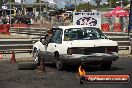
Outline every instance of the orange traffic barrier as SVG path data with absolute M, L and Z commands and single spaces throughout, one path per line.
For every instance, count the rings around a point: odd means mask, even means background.
M 16 63 L 15 55 L 14 51 L 12 51 L 11 62 Z
M 8 24 L 4 24 L 0 25 L 0 33 L 3 33 L 9 35 L 10 34 L 9 29 L 10 31 L 10 25 Z
M 39 53 L 39 57 L 41 61 L 40 62 L 40 66 L 38 66 L 38 70 L 40 73 L 47 72 L 45 70 L 44 59 L 44 57 L 43 59 Z
M 101 24 L 101 27 L 102 31 L 108 32 L 109 30 L 109 24 L 107 23 L 105 24 Z

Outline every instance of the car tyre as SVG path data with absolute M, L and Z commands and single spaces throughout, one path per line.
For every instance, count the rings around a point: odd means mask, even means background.
M 33 56 L 35 61 L 35 62 L 37 65 L 38 67 L 40 64 L 40 57 L 39 53 L 35 47 Z
M 18 70 L 33 70 L 37 68 L 37 65 L 33 62 L 19 62 L 18 65 Z
M 57 60 L 56 63 L 56 67 L 58 71 L 60 71 L 64 70 L 64 65 L 62 61 L 61 60 Z

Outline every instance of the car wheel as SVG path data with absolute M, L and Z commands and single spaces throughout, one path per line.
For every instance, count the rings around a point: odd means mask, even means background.
M 39 53 L 35 47 L 33 56 L 34 58 L 36 64 L 37 62 L 37 66 L 41 65 L 40 64 L 40 60 Z
M 57 60 L 56 63 L 56 67 L 58 71 L 62 71 L 64 67 L 63 64 L 64 63 L 60 60 Z
M 110 68 L 111 68 L 112 62 L 103 62 L 105 63 L 101 63 L 101 65 L 102 69 L 106 70 Z
M 64 65 L 62 61 L 58 56 L 57 54 L 55 57 L 56 63 L 56 67 L 58 71 L 62 71 L 64 69 Z

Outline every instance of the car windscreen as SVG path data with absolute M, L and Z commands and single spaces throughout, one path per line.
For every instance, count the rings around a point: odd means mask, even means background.
M 88 27 L 84 27 L 82 28 L 74 28 L 66 29 L 64 32 L 64 41 L 73 40 L 85 40 L 98 39 L 107 39 L 107 38 L 102 32 L 99 28 Z

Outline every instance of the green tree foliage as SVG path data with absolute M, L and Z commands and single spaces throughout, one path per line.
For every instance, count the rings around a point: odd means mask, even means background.
M 97 6 L 98 7 L 99 7 L 102 0 L 93 0 L 96 2 Z
M 0 0 L 0 5 L 2 5 L 2 0 Z
M 95 8 L 95 6 L 90 4 L 91 3 L 81 3 L 77 6 L 77 10 L 81 11 L 79 10 L 85 10 L 90 11 L 90 10 Z
M 40 3 L 39 2 L 43 3 L 45 1 L 40 0 L 36 0 L 35 4 L 36 3 Z
M 15 2 L 15 0 L 11 0 L 12 1 L 10 2 Z M 9 0 L 7 0 L 9 1 L 11 1 Z
M 107 0 L 108 4 L 109 5 L 110 5 L 110 1 L 111 1 L 111 7 L 114 8 L 117 6 L 120 6 L 121 5 L 121 1 L 120 3 L 121 0 L 111 0 Z M 124 2 L 122 2 L 123 6 L 125 6 L 130 3 L 129 0 L 122 0 Z M 118 2 L 118 3 L 117 4 L 117 2 Z

